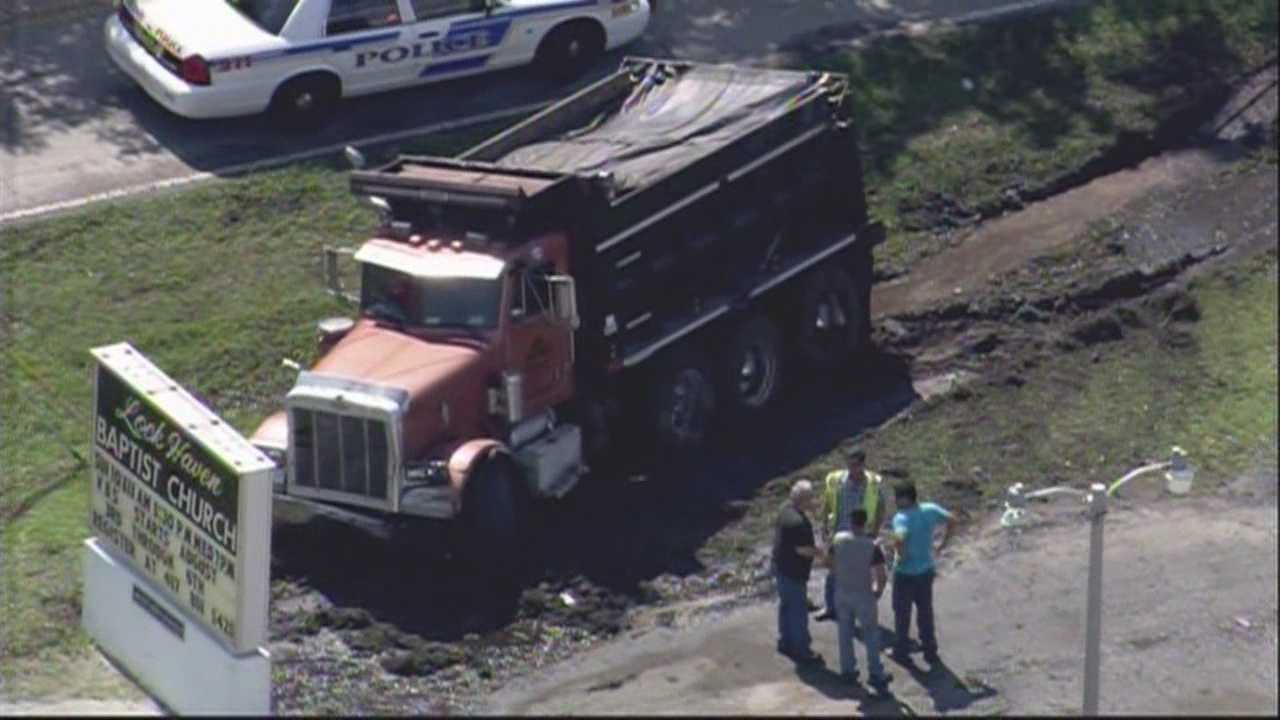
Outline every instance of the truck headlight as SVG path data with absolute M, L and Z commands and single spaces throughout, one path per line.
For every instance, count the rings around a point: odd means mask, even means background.
M 431 487 L 448 486 L 450 482 L 447 464 L 444 460 L 433 460 L 408 467 L 406 473 L 410 483 L 421 483 Z

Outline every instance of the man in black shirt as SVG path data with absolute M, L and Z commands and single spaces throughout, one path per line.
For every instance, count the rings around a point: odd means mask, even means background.
M 811 649 L 811 639 L 808 628 L 807 585 L 814 559 L 822 560 L 821 552 L 816 548 L 812 526 L 806 514 L 812 507 L 814 498 L 812 484 L 803 478 L 793 485 L 788 502 L 780 509 L 775 528 L 772 561 L 779 599 L 778 622 L 778 651 L 800 662 L 813 662 L 821 660 Z

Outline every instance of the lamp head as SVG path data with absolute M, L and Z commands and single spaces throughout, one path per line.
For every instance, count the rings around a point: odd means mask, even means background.
M 1182 495 L 1189 493 L 1194 480 L 1195 470 L 1187 461 L 1186 451 L 1175 445 L 1171 451 L 1171 457 L 1169 469 L 1165 475 L 1167 489 L 1171 494 Z

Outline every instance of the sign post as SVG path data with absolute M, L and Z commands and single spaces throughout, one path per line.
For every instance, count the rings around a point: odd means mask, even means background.
M 270 662 L 266 650 L 269 590 L 272 461 L 127 343 L 95 348 L 92 502 L 89 523 L 94 536 L 86 540 L 83 624 L 92 637 L 162 702 L 179 713 L 270 713 Z

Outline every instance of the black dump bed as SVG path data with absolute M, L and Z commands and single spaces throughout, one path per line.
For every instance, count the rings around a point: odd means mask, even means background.
M 619 71 L 454 158 L 403 156 L 377 170 L 352 172 L 353 192 L 386 198 L 396 216 L 423 231 L 442 226 L 483 233 L 495 241 L 521 242 L 543 231 L 568 232 L 583 321 L 581 340 L 583 360 L 598 367 L 638 364 L 668 344 L 835 253 L 853 250 L 866 218 L 859 158 L 846 103 L 846 79 L 837 75 L 628 58 Z
M 471 151 L 465 158 L 486 161 L 503 168 L 532 169 L 565 174 L 586 175 L 611 174 L 619 195 L 648 186 L 704 157 L 709 157 L 775 119 L 816 84 L 808 74 L 767 72 L 727 66 L 696 65 L 677 68 L 655 64 L 639 70 L 645 74 L 620 101 L 607 105 L 586 126 L 554 134 L 550 138 L 513 147 L 500 142 Z

